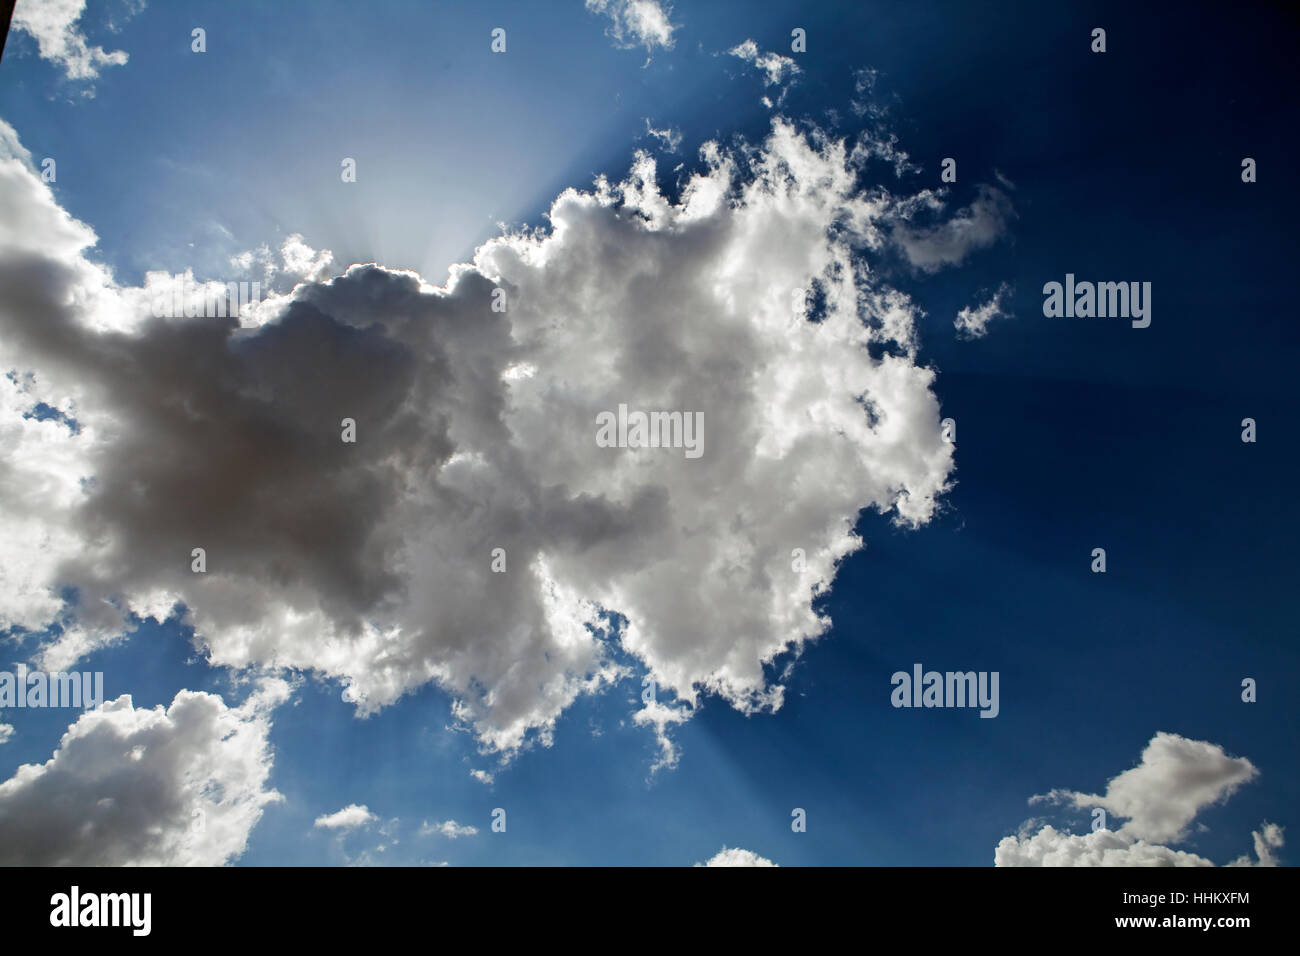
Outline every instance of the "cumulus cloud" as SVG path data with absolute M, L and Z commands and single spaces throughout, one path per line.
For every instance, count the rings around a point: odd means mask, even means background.
M 490 772 L 479 769 L 470 770 L 470 776 L 477 781 L 486 785 L 491 785 L 494 781 L 494 775 Z
M 612 22 L 606 31 L 618 46 L 626 48 L 642 46 L 652 53 L 655 48 L 671 49 L 674 43 L 673 33 L 677 26 L 670 21 L 672 7 L 655 0 L 586 0 L 586 10 L 607 16 Z
M 15 729 L 12 724 L 0 723 L 0 745 L 7 742 L 15 735 Z
M 314 827 L 335 830 L 349 830 L 358 828 L 369 824 L 378 818 L 364 805 L 351 804 L 331 814 L 319 816 L 314 822 Z
M 974 307 L 966 307 L 960 310 L 954 322 L 959 338 L 980 338 L 987 334 L 989 323 L 998 318 L 1008 317 L 1009 313 L 1003 308 L 1005 298 L 1011 293 L 1010 287 L 1003 282 L 989 301 Z
M 45 764 L 25 764 L 0 786 L 0 865 L 156 866 L 223 865 L 239 857 L 265 806 L 283 798 L 266 785 L 273 761 L 268 741 L 269 710 L 288 696 L 288 684 L 269 680 L 240 707 L 230 708 L 219 695 L 182 689 L 168 707 L 135 708 L 129 694 L 82 714 L 61 738 L 58 748 Z
M 707 861 L 703 863 L 696 863 L 695 866 L 714 867 L 775 867 L 777 864 L 748 850 L 740 848 L 729 848 L 724 845 L 720 851 Z
M 478 829 L 471 825 L 461 825 L 450 819 L 441 823 L 430 823 L 424 820 L 418 832 L 420 836 L 439 835 L 452 839 L 464 836 L 472 836 L 478 834 Z
M 18 0 L 14 10 L 11 24 L 13 28 L 24 31 L 36 40 L 41 58 L 53 63 L 65 72 L 68 80 L 89 81 L 97 78 L 102 67 L 126 64 L 129 55 L 122 51 L 106 52 L 102 47 L 89 45 L 78 24 L 85 8 L 85 0 Z
M 626 179 L 562 193 L 549 210 L 550 228 L 493 238 L 439 288 L 413 273 L 360 264 L 325 279 L 319 253 L 293 254 L 309 277 L 237 318 L 153 318 L 150 285 L 125 288 L 86 256 L 95 233 L 57 206 L 10 127 L 0 125 L 0 352 L 0 436 L 9 451 L 0 474 L 0 627 L 57 628 L 37 657 L 49 671 L 128 635 L 134 619 L 181 613 L 213 666 L 289 668 L 340 682 L 360 713 L 370 713 L 433 681 L 451 695 L 457 719 L 505 757 L 531 741 L 549 742 L 558 716 L 573 702 L 643 669 L 657 682 L 662 705 L 637 717 L 662 735 L 710 694 L 749 714 L 778 708 L 785 689 L 768 665 L 821 635 L 831 622 L 812 608 L 844 558 L 863 546 L 853 527 L 862 509 L 874 509 L 911 528 L 929 520 L 949 483 L 953 446 L 941 439 L 933 370 L 917 362 L 916 306 L 867 266 L 912 201 L 858 187 L 860 147 L 799 131 L 778 117 L 765 141 L 727 151 L 710 142 L 675 202 L 658 189 L 654 159 L 639 153 Z M 597 417 L 620 407 L 701 414 L 703 454 L 692 460 L 678 448 L 609 448 L 596 443 Z M 22 416 L 41 400 L 75 418 L 81 430 Z M 796 290 L 818 290 L 818 321 L 808 321 Z M 192 571 L 192 549 L 206 549 L 206 574 Z M 341 442 L 342 419 L 356 421 L 356 443 Z M 804 571 L 793 570 L 792 549 L 804 549 Z
M 974 251 L 991 246 L 1006 234 L 1011 220 L 1015 217 L 1014 208 L 1004 192 L 982 183 L 977 189 L 977 198 L 967 207 L 959 211 L 945 222 L 931 227 L 919 227 L 906 222 L 901 223 L 893 230 L 893 238 L 911 265 L 923 272 L 932 273 L 948 266 L 959 265 Z M 927 203 L 931 208 L 942 208 L 939 202 Z
M 1102 829 L 1081 835 L 1060 831 L 1048 824 L 1033 832 L 1039 821 L 1029 821 L 1017 835 L 1004 838 L 995 849 L 996 866 L 1214 866 L 1205 858 L 1164 845 L 1185 841 L 1191 823 L 1203 808 L 1226 801 L 1241 785 L 1254 779 L 1259 773 L 1248 759 L 1229 757 L 1220 746 L 1160 731 L 1147 745 L 1138 765 L 1110 780 L 1104 795 L 1057 789 L 1031 798 L 1030 803 L 1060 803 L 1079 809 L 1099 808 L 1126 821 L 1118 830 Z M 1273 849 L 1282 846 L 1282 828 L 1268 823 L 1254 836 L 1259 865 L 1274 865 Z M 1232 865 L 1249 864 L 1243 857 Z
M 1213 862 L 1194 854 L 1147 842 L 1104 829 L 1080 835 L 1059 831 L 1050 825 L 1046 825 L 1036 832 L 1021 832 L 1017 836 L 1004 838 L 995 850 L 995 866 L 1054 866 L 1077 867 L 1115 866 L 1212 866 Z

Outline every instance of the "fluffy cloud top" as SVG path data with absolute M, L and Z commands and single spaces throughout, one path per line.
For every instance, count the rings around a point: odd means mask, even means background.
M 300 280 L 323 281 L 331 276 L 333 264 L 333 254 L 328 250 L 317 251 L 308 245 L 301 234 L 295 233 L 288 236 L 281 245 L 278 258 L 265 243 L 254 249 L 245 250 L 231 257 L 229 261 L 232 268 L 255 275 L 261 274 L 261 281 L 269 293 L 272 286 L 291 286 Z
M 696 863 L 695 866 L 714 867 L 775 867 L 777 864 L 748 850 L 741 848 L 730 848 L 723 846 L 721 850 L 706 862 L 702 863 Z
M 76 27 L 85 9 L 85 0 L 17 0 L 12 19 L 12 27 L 26 32 L 37 41 L 40 57 L 62 68 L 70 80 L 85 81 L 97 78 L 101 67 L 126 64 L 129 55 L 122 51 L 105 52 L 102 47 L 89 45 L 85 35 Z
M 0 626 L 61 627 L 39 658 L 52 671 L 130 632 L 132 616 L 165 618 L 179 601 L 214 666 L 295 668 L 338 681 L 363 713 L 434 681 L 454 697 L 456 714 L 488 747 L 508 755 L 531 739 L 545 741 L 569 703 L 625 677 L 631 659 L 657 680 L 660 709 L 638 720 L 663 732 L 712 693 L 747 713 L 780 707 L 783 689 L 765 668 L 780 653 L 799 650 L 830 624 L 812 608 L 842 559 L 862 546 L 852 529 L 861 509 L 879 509 L 907 527 L 927 522 L 950 481 L 952 445 L 941 440 L 933 371 L 916 362 L 915 306 L 866 265 L 913 202 L 855 185 L 871 149 L 802 133 L 778 118 L 764 143 L 730 152 L 706 143 L 700 168 L 673 199 L 659 190 L 653 159 L 639 153 L 626 180 L 562 193 L 550 210 L 551 229 L 494 238 L 438 288 L 412 273 L 363 264 L 321 279 L 329 260 L 292 240 L 281 253 L 306 277 L 288 295 L 272 295 L 243 318 L 154 318 L 150 306 L 154 286 L 124 288 L 84 255 L 95 234 L 57 206 L 10 128 L 0 123 L 0 357 L 0 437 L 10 451 L 0 475 Z M 596 443 L 597 416 L 620 408 L 702 414 L 703 456 L 690 460 L 677 448 L 609 448 Z M 76 418 L 81 430 L 23 416 L 40 400 Z M 805 318 L 811 289 L 825 305 L 815 323 Z M 206 574 L 192 571 L 192 548 L 206 549 Z M 357 442 L 341 442 L 342 419 L 356 421 Z
M 1033 833 L 1033 821 L 999 843 L 994 854 L 997 866 L 1213 866 L 1213 862 L 1191 853 L 1175 850 L 1161 844 L 1185 840 L 1189 826 L 1203 808 L 1227 800 L 1241 785 L 1254 779 L 1259 773 L 1248 759 L 1230 757 L 1217 745 L 1163 732 L 1156 734 L 1144 750 L 1139 764 L 1110 780 L 1105 795 L 1059 790 L 1031 798 L 1030 802 L 1064 803 L 1081 809 L 1099 808 L 1128 821 L 1116 831 L 1102 829 L 1081 835 L 1059 831 L 1048 825 Z M 1254 836 L 1259 865 L 1275 865 L 1272 850 L 1282 845 L 1282 828 L 1268 823 Z M 1250 865 L 1244 857 L 1232 865 Z
M 319 816 L 314 823 L 314 827 L 337 830 L 351 830 L 367 825 L 378 818 L 364 805 L 351 804 L 331 814 Z
M 1154 845 L 1104 829 L 1080 835 L 1059 831 L 1047 824 L 1035 833 L 1023 832 L 1014 837 L 1005 837 L 995 851 L 995 866 L 1064 866 L 1069 867 L 1126 866 L 1213 866 L 1212 862 L 1195 854 L 1174 850 L 1162 845 Z
M 643 46 L 652 53 L 655 48 L 671 49 L 673 45 L 673 33 L 676 27 L 670 20 L 672 8 L 655 0 L 586 0 L 586 7 L 589 11 L 609 17 L 612 22 L 607 32 L 619 47 Z
M 282 798 L 266 786 L 271 767 L 268 709 L 288 694 L 283 682 L 270 682 L 239 708 L 228 707 L 219 695 L 182 690 L 167 708 L 136 709 L 129 694 L 82 714 L 66 733 L 48 762 L 22 766 L 0 786 L 0 864 L 29 866 L 222 865 L 240 856 L 266 805 Z

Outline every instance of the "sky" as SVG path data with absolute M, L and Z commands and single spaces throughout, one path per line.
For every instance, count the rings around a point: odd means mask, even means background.
M 1180 5 L 1177 17 L 1124 4 L 511 2 L 221 4 L 18 0 L 0 64 L 0 856 L 8 864 L 319 865 L 1288 865 L 1300 792 L 1295 595 L 1294 303 L 1295 14 L 1278 4 Z M 100 707 L 35 706 L 6 695 L 5 674 L 102 673 Z M 1129 310 L 1120 315 L 1053 314 L 1050 283 L 1126 283 Z M 661 447 L 639 447 L 628 413 L 676 412 Z M 204 296 L 247 282 L 238 316 L 203 315 Z M 964 703 L 943 692 L 949 671 L 994 695 Z M 940 674 L 937 699 L 911 687 L 913 669 Z

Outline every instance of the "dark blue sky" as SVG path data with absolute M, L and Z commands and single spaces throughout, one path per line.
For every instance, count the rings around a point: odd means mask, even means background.
M 287 796 L 255 828 L 242 864 L 343 862 L 369 845 L 358 835 L 339 845 L 311 822 L 351 802 L 399 823 L 400 843 L 378 862 L 684 864 L 739 845 L 783 864 L 991 864 L 996 843 L 1032 815 L 1084 833 L 1087 813 L 1026 805 L 1055 786 L 1099 793 L 1160 730 L 1215 743 L 1258 766 L 1260 778 L 1196 819 L 1205 828 L 1178 846 L 1222 863 L 1246 851 L 1261 820 L 1291 825 L 1299 797 L 1300 658 L 1296 641 L 1295 371 L 1300 355 L 1295 309 L 1296 15 L 1281 4 L 870 3 L 677 3 L 678 44 L 643 68 L 644 51 L 615 50 L 579 3 L 313 4 L 292 14 L 249 4 L 155 4 L 106 41 L 131 52 L 130 64 L 104 72 L 90 101 L 70 96 L 26 37 L 10 36 L 0 74 L 0 111 L 35 155 L 59 157 L 58 200 L 100 234 L 97 254 L 133 283 L 148 269 L 208 262 L 297 231 L 344 262 L 372 260 L 435 274 L 495 232 L 494 220 L 537 224 L 559 190 L 624 173 L 650 119 L 682 130 L 686 165 L 706 138 L 759 140 L 770 122 L 757 79 L 719 52 L 752 37 L 762 49 L 788 53 L 790 28 L 806 28 L 809 47 L 781 113 L 852 134 L 853 71 L 873 67 L 900 144 L 923 169 L 898 181 L 883 163 L 872 171 L 895 192 L 937 186 L 941 158 L 957 158 L 954 209 L 1001 173 L 1017 215 L 1007 238 L 954 269 L 923 277 L 892 252 L 874 264 L 924 308 L 921 360 L 935 367 L 943 412 L 957 421 L 956 483 L 938 520 L 911 532 L 868 514 L 858 524 L 868 546 L 845 562 L 824 605 L 835 624 L 794 666 L 779 713 L 746 718 L 716 699 L 674 734 L 683 755 L 677 768 L 652 775 L 654 736 L 629 722 L 640 680 L 575 704 L 560 721 L 553 746 L 524 752 L 487 787 L 468 778 L 470 767 L 495 768 L 451 722 L 446 696 L 429 688 L 361 721 L 332 686 L 309 681 L 273 721 L 274 786 Z M 84 662 L 142 705 L 167 704 L 180 687 L 231 692 L 226 676 L 196 661 L 180 629 L 147 625 L 135 639 Z M 917 662 L 938 670 L 999 671 L 1000 715 L 890 707 L 890 675 Z M 1152 282 L 1152 324 L 1042 316 L 1042 286 L 1069 273 L 1081 279 Z M 0 750 L 0 775 L 50 757 L 67 715 L 6 713 L 19 734 Z M 1005 282 L 1014 287 L 1009 312 L 983 339 L 958 340 L 952 317 Z M 340 155 L 357 155 L 366 175 L 344 202 L 322 202 Z M 481 835 L 433 846 L 412 832 L 422 818 L 476 824 Z M 210 77 L 186 67 L 190 25 L 208 25 Z M 497 23 L 508 26 L 512 53 L 494 64 L 479 43 Z M 509 808 L 509 840 L 488 834 L 492 807 Z M 790 832 L 791 808 L 807 809 L 808 832 Z M 1258 680 L 1258 703 L 1240 701 L 1242 678 Z M 1089 33 L 1106 28 L 1108 52 L 1090 53 Z M 1107 574 L 1090 573 L 1094 547 L 1106 548 Z M 1240 181 L 1245 156 L 1258 161 L 1258 183 Z M 1258 422 L 1258 442 L 1240 441 L 1244 417 Z

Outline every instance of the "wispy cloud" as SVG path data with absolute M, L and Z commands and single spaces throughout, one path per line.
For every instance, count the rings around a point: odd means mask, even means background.
M 905 222 L 894 229 L 893 237 L 910 264 L 923 272 L 932 273 L 948 266 L 960 265 L 972 252 L 992 245 L 1007 234 L 1010 221 L 1017 215 L 1006 193 L 982 183 L 977 189 L 977 198 L 945 222 L 931 227 L 917 227 Z M 941 208 L 937 199 L 931 206 Z
M 739 58 L 757 68 L 763 75 L 765 86 L 776 85 L 787 81 L 801 72 L 793 58 L 772 52 L 761 53 L 754 39 L 748 39 L 727 51 L 731 55 Z
M 656 0 L 586 0 L 586 7 L 589 11 L 607 16 L 612 23 L 606 31 L 618 46 L 627 48 L 641 46 L 652 53 L 656 48 L 671 49 L 674 43 L 673 36 L 676 26 L 670 19 L 673 8 Z
M 958 312 L 954 325 L 958 332 L 958 337 L 972 339 L 982 337 L 987 334 L 989 324 L 996 319 L 1006 317 L 1010 314 L 1004 310 L 1004 300 L 1013 292 L 1008 284 L 1002 283 L 990 299 L 981 305 L 965 307 Z

